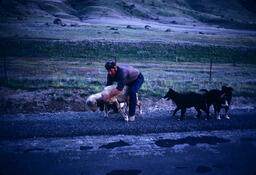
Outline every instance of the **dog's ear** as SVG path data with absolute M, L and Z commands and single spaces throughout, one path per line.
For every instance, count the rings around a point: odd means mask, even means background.
M 172 93 L 176 93 L 175 90 L 171 89 L 169 89 L 169 93 L 174 94 Z
M 200 89 L 199 91 L 207 93 L 209 91 L 206 89 Z
M 172 99 L 170 97 L 169 91 L 163 98 L 167 100 L 168 100 Z
M 223 85 L 222 87 L 222 91 L 226 90 L 227 89 L 229 88 L 227 86 Z
M 163 98 L 168 98 L 169 96 L 169 91 L 171 90 L 169 90 Z
M 233 88 L 232 87 L 222 86 L 222 91 L 227 92 L 229 91 L 230 92 L 234 91 L 233 90 Z

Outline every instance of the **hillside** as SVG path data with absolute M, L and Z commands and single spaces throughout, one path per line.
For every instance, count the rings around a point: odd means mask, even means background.
M 144 25 L 149 23 L 162 24 L 189 25 L 193 26 L 200 25 L 211 25 L 228 28 L 233 28 L 256 29 L 256 21 L 255 0 L 192 0 L 130 0 L 126 1 L 122 0 L 59 0 L 49 0 L 45 1 L 41 0 L 2 0 L 0 3 L 0 15 L 1 23 L 6 22 L 26 21 L 33 22 L 51 22 L 56 18 L 60 18 L 67 23 L 75 22 L 81 24 L 112 24 L 121 23 L 127 25 L 142 24 Z
M 111 55 L 115 54 L 118 57 L 128 57 L 127 52 L 134 58 L 140 58 L 142 53 L 152 53 L 143 56 L 175 60 L 177 56 L 184 57 L 188 62 L 188 57 L 193 57 L 193 61 L 212 57 L 208 50 L 214 53 L 216 58 L 220 61 L 223 59 L 234 60 L 236 59 L 246 63 L 252 63 L 255 54 L 256 38 L 256 12 L 254 7 L 255 1 L 251 0 L 164 0 L 48 0 L 2 0 L 0 3 L 0 43 L 1 49 L 6 55 L 13 56 L 50 56 L 81 57 L 100 58 L 105 55 Z M 196 55 L 190 53 L 194 48 Z M 155 53 L 159 53 L 156 57 Z M 236 54 L 236 58 L 232 57 Z M 105 52 L 101 51 L 103 48 Z

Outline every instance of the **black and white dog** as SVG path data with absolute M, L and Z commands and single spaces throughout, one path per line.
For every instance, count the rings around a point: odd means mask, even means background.
M 206 92 L 205 97 L 206 95 L 207 107 L 209 112 L 209 109 L 212 104 L 213 105 L 216 117 L 219 121 L 221 119 L 220 114 L 221 107 L 225 109 L 225 118 L 230 119 L 229 114 L 228 116 L 228 111 L 231 103 L 232 95 L 233 88 L 231 87 L 222 86 L 222 89 L 220 90 L 214 89 L 209 91 L 205 89 L 202 89 L 200 90 Z

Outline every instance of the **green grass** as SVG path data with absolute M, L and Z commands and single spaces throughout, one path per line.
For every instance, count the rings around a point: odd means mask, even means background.
M 31 40 L 6 40 L 4 39 L 0 41 L 0 47 L 6 56 L 23 57 L 58 57 L 73 58 L 84 58 L 89 61 L 102 60 L 107 60 L 115 57 L 122 60 L 149 60 L 168 61 L 175 62 L 173 61 L 184 62 L 201 62 L 208 63 L 211 58 L 214 62 L 225 63 L 235 63 L 256 64 L 256 52 L 255 48 L 247 48 L 212 46 L 208 46 L 184 44 L 141 42 L 128 42 L 92 41 L 94 42 L 86 41 L 78 41 L 74 42 L 70 41 L 53 41 Z
M 72 94 L 67 92 L 66 92 L 62 95 L 67 98 L 72 96 Z
M 200 89 L 220 89 L 222 85 L 231 86 L 235 89 L 234 96 L 239 96 L 256 97 L 256 66 L 251 64 L 247 64 L 217 63 L 213 62 L 212 73 L 212 81 L 209 80 L 209 63 L 189 62 L 178 62 L 155 60 L 118 60 L 118 64 L 126 64 L 131 65 L 138 69 L 143 73 L 145 80 L 140 92 L 143 97 L 155 97 L 160 98 L 171 88 L 179 92 L 186 92 L 190 91 L 199 92 Z M 104 67 L 104 63 L 100 60 L 91 61 L 84 58 L 34 58 L 19 58 L 9 58 L 8 63 L 8 82 L 2 78 L 0 80 L 2 85 L 18 89 L 19 88 L 31 90 L 53 87 L 54 88 L 72 89 L 74 88 L 85 89 L 86 93 L 79 95 L 82 97 L 102 91 L 106 83 L 106 77 L 107 73 Z M 63 98 L 67 98 L 71 95 L 68 91 L 63 91 Z M 31 69 L 31 67 L 36 67 L 36 72 Z

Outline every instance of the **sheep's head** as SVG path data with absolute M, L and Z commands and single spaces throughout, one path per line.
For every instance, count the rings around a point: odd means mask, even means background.
M 86 103 L 90 110 L 94 112 L 97 111 L 97 103 L 95 103 L 91 101 L 87 101 Z
M 89 96 L 86 101 L 86 104 L 90 110 L 94 112 L 97 111 L 98 108 L 97 103 L 97 99 L 98 101 L 101 97 L 101 94 L 97 93 L 99 94 L 94 94 Z

